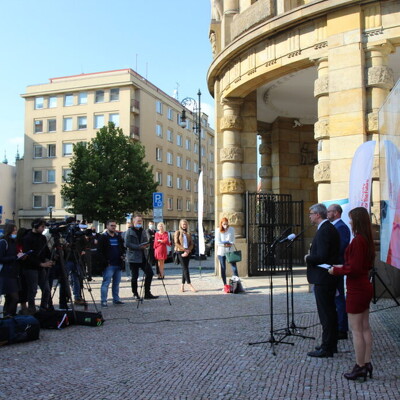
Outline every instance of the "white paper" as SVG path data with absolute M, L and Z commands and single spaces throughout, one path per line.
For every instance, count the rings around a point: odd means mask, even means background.
M 321 264 L 316 266 L 326 269 L 329 269 L 333 266 L 326 264 Z

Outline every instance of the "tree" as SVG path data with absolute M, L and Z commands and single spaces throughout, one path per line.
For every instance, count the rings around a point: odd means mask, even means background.
M 114 123 L 109 122 L 108 126 L 104 126 L 88 144 L 78 143 L 74 146 L 74 151 L 70 166 L 71 172 L 66 183 L 62 185 L 61 194 L 69 204 L 68 211 L 74 214 L 81 214 L 89 221 L 96 220 L 105 222 L 109 219 L 114 219 L 120 223 L 124 221 L 126 214 L 133 211 L 143 212 L 152 207 L 152 193 L 156 191 L 158 184 L 154 181 L 152 168 L 149 163 L 144 162 L 145 150 L 143 146 L 124 135 L 122 129 L 115 127 Z

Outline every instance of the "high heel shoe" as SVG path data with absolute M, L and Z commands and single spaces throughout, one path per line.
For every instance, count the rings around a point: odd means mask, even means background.
M 347 373 L 344 373 L 343 375 L 346 379 L 351 380 L 355 380 L 358 378 L 364 378 L 364 382 L 366 381 L 367 377 L 367 370 L 365 365 L 361 367 L 357 364 L 355 364 L 352 371 Z
M 372 378 L 373 367 L 371 363 L 372 362 L 367 362 L 366 364 L 365 362 L 365 367 L 367 371 L 367 374 L 369 374 L 369 378 Z

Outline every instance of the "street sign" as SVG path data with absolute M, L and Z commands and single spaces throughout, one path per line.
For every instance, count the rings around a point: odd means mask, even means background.
M 153 208 L 162 208 L 163 206 L 163 193 L 159 192 L 154 192 L 153 195 Z

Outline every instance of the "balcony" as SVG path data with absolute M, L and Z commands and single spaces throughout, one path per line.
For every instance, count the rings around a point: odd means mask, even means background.
M 138 100 L 132 99 L 131 110 L 133 113 L 138 114 L 139 114 L 140 108 L 140 102 Z
M 139 141 L 140 139 L 140 131 L 138 126 L 131 126 L 130 133 L 130 138 L 134 140 Z

